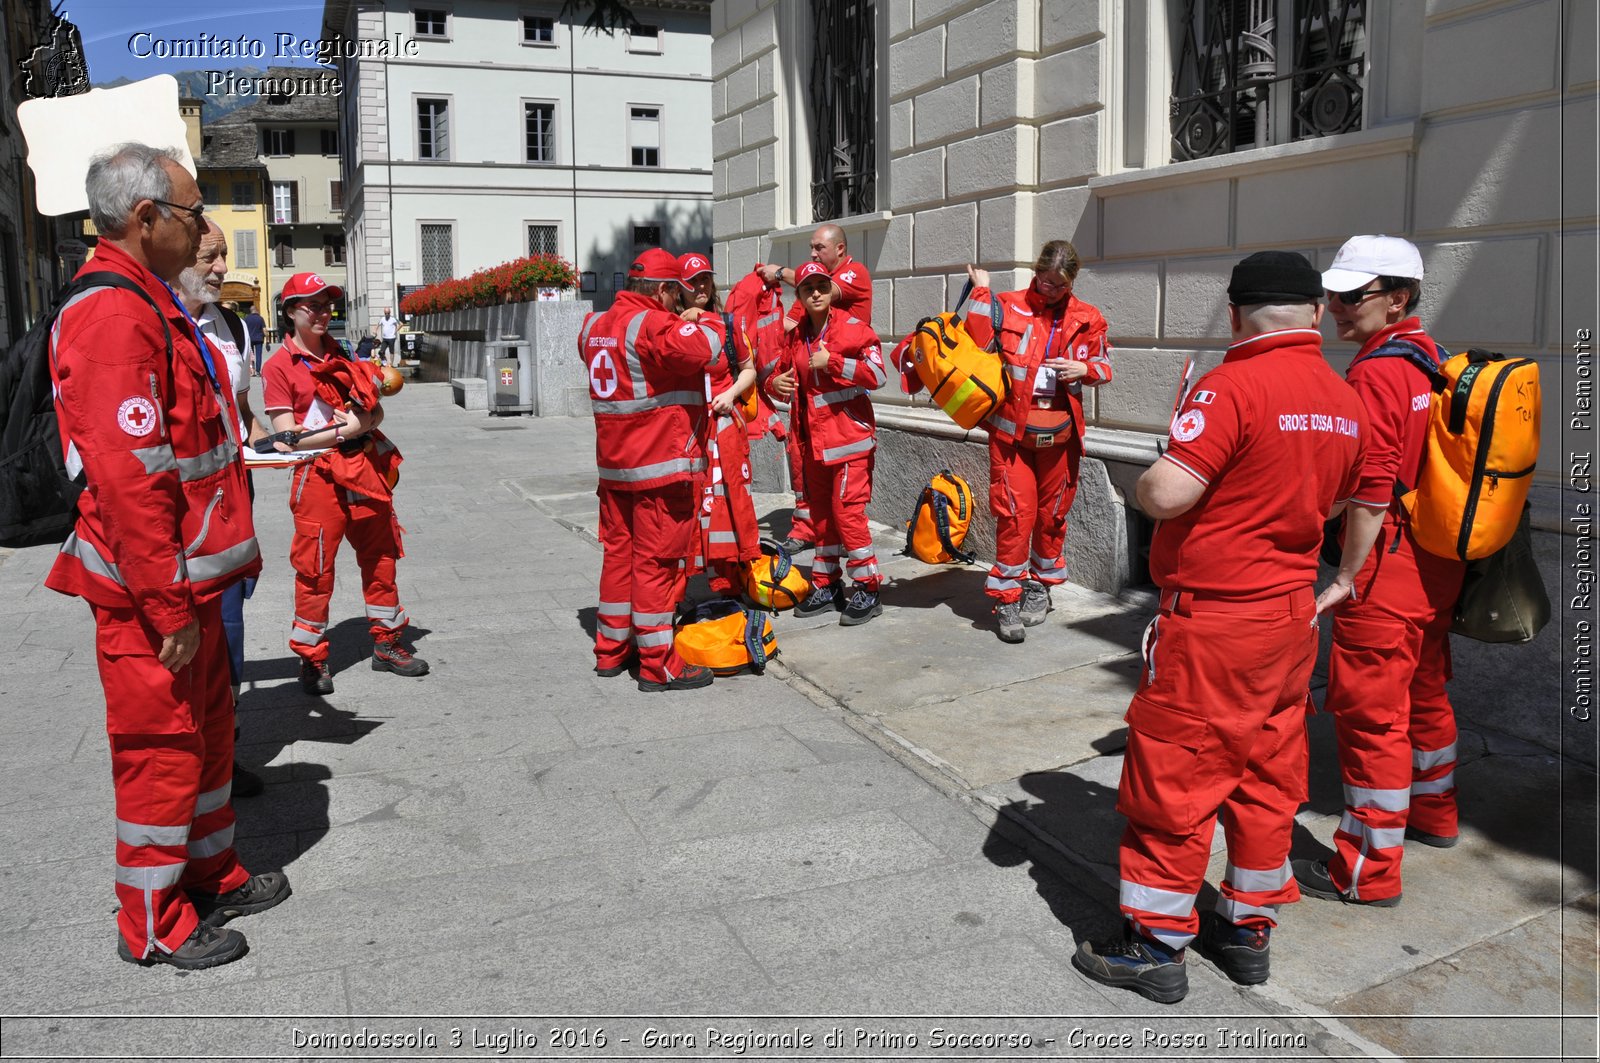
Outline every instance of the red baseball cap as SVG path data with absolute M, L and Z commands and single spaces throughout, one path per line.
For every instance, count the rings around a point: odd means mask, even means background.
M 814 261 L 805 262 L 795 273 L 795 288 L 797 289 L 810 279 L 819 276 L 828 279 L 831 283 L 831 274 L 827 268 Z
M 668 252 L 659 248 L 649 248 L 637 255 L 627 271 L 630 278 L 667 282 L 679 280 L 680 270 L 677 258 Z
M 280 296 L 282 302 L 286 304 L 291 301 L 305 298 L 325 292 L 331 292 L 333 298 L 344 298 L 344 293 L 342 288 L 323 279 L 320 275 L 308 272 L 294 274 L 285 284 Z
M 678 261 L 680 283 L 686 288 L 691 287 L 691 281 L 700 274 L 713 272 L 713 268 L 706 256 L 693 252 L 689 252 L 679 257 Z

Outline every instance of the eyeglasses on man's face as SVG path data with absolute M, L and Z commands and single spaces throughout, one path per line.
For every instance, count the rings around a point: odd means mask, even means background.
M 1382 287 L 1372 289 L 1364 288 L 1343 292 L 1326 291 L 1330 303 L 1336 302 L 1347 307 L 1359 305 L 1371 296 L 1386 294 L 1394 289 Z
M 153 203 L 186 213 L 197 226 L 203 224 L 204 204 L 188 206 L 154 198 Z

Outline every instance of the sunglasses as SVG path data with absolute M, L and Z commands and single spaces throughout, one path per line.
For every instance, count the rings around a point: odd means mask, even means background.
M 293 310 L 305 310 L 314 316 L 319 316 L 331 313 L 332 307 L 328 304 L 304 301 L 294 304 Z
M 197 206 L 187 206 L 158 199 L 154 199 L 152 202 L 169 208 L 189 214 L 193 221 L 198 225 L 202 222 L 204 210 L 204 204 Z
M 1327 292 L 1330 303 L 1337 302 L 1347 307 L 1359 305 L 1371 296 L 1386 294 L 1395 289 L 1387 288 L 1367 289 L 1363 288 L 1344 292 Z

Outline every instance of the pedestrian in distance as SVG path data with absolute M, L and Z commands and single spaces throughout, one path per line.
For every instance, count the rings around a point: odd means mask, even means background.
M 751 360 L 739 356 L 729 317 L 722 312 L 711 263 L 705 256 L 690 251 L 678 259 L 685 306 L 680 315 L 684 320 L 712 326 L 722 338 L 724 355 L 709 369 L 706 380 L 708 403 L 704 428 L 708 469 L 699 490 L 700 557 L 709 573 L 708 584 L 714 595 L 733 596 L 741 585 L 739 564 L 757 560 L 761 556 L 759 527 L 751 490 L 750 451 L 743 402 L 756 385 L 757 371 Z
M 876 442 L 875 419 L 869 394 L 887 381 L 879 340 L 870 323 L 834 306 L 835 288 L 826 267 L 813 261 L 798 270 L 796 292 L 806 316 L 801 326 L 786 335 L 778 368 L 767 380 L 768 395 L 791 406 L 791 434 L 798 437 L 807 496 L 814 504 L 812 516 L 817 542 L 811 573 L 812 590 L 794 611 L 799 618 L 837 610 L 844 627 L 865 623 L 883 612 L 879 594 L 881 579 L 865 511 L 872 496 L 872 473 Z M 846 592 L 841 576 L 851 584 Z
M 1334 582 L 1319 599 L 1319 610 L 1333 610 L 1333 637 L 1325 708 L 1334 718 L 1346 808 L 1334 835 L 1335 854 L 1327 861 L 1296 860 L 1294 870 L 1303 892 L 1321 898 L 1387 908 L 1401 902 L 1403 842 L 1408 838 L 1433 847 L 1453 847 L 1459 838 L 1455 779 L 1457 728 L 1445 685 L 1450 673 L 1449 627 L 1465 573 L 1464 561 L 1435 555 L 1416 543 L 1400 498 L 1419 480 L 1431 405 L 1432 380 L 1418 362 L 1436 367 L 1448 357 L 1426 333 L 1414 311 L 1420 299 L 1423 264 L 1415 245 L 1397 237 L 1362 235 L 1347 240 L 1322 278 L 1339 340 L 1360 344 L 1345 376 L 1363 402 L 1373 429 L 1359 489 L 1344 514 L 1341 566 Z
M 379 428 L 385 416 L 370 364 L 346 359 L 327 329 L 334 300 L 343 298 L 342 290 L 311 272 L 290 276 L 281 294 L 286 338 L 264 368 L 264 406 L 276 432 L 308 433 L 303 438 L 275 443 L 279 451 L 322 450 L 317 456 L 293 468 L 289 496 L 295 523 L 289 558 L 296 574 L 294 611 L 288 646 L 301 660 L 299 683 L 308 694 L 327 695 L 334 690 L 327 631 L 336 557 L 341 540 L 348 540 L 356 551 L 373 649 L 371 669 L 408 677 L 426 676 L 430 667 L 403 642 L 410 620 L 400 601 L 396 581 L 397 561 L 404 556 L 401 531 L 392 502 L 402 457 Z
M 250 346 L 250 355 L 254 372 L 259 375 L 262 365 L 265 330 L 265 320 L 257 310 L 255 304 L 247 304 L 244 320 Z
M 994 340 L 994 301 L 1000 304 L 998 348 L 1011 384 L 1008 400 L 987 419 L 990 472 L 989 506 L 996 521 L 996 555 L 984 591 L 995 603 L 996 630 L 1002 642 L 1024 642 L 1027 627 L 1041 625 L 1052 607 L 1050 588 L 1067 581 L 1067 564 L 1063 553 L 1068 513 L 1077 492 L 1084 434 L 1083 389 L 1110 382 L 1112 372 L 1106 322 L 1098 310 L 1075 296 L 1073 288 L 1081 267 L 1078 255 L 1070 241 L 1056 240 L 1042 246 L 1029 287 L 1017 292 L 993 293 L 987 272 L 968 265 L 973 290 L 959 311 L 970 336 L 985 347 Z
M 198 969 L 231 962 L 247 952 L 245 937 L 221 925 L 233 917 L 265 911 L 291 895 L 288 879 L 276 871 L 251 876 L 235 852 L 232 802 L 234 711 L 219 597 L 229 586 L 260 571 L 231 383 L 220 360 L 171 286 L 194 261 L 202 238 L 204 205 L 197 185 L 175 151 L 126 142 L 92 159 L 85 179 L 90 215 L 100 235 L 94 258 L 79 274 L 114 273 L 121 281 L 81 293 L 59 313 L 51 343 L 51 368 L 66 468 L 87 478 L 75 524 L 45 581 L 51 589 L 86 600 L 95 620 L 97 662 L 105 697 L 116 815 L 117 952 L 124 961 Z
M 1280 906 L 1299 899 L 1288 859 L 1296 811 L 1306 797 L 1308 686 L 1317 650 L 1315 583 L 1324 520 L 1358 489 L 1366 419 L 1357 395 L 1325 362 L 1321 348 L 1321 277 L 1299 253 L 1270 251 L 1253 254 L 1234 266 L 1228 289 L 1231 344 L 1221 365 L 1205 374 L 1179 404 L 1165 452 L 1140 478 L 1135 489 L 1141 510 L 1159 521 L 1151 548 L 1150 573 L 1160 592 L 1160 612 L 1145 631 L 1141 680 L 1127 712 L 1128 742 L 1116 807 L 1127 819 L 1119 848 L 1123 934 L 1106 942 L 1083 942 L 1071 961 L 1086 977 L 1163 1003 L 1175 1003 L 1187 995 L 1186 948 L 1200 933 L 1200 949 L 1238 984 L 1264 983 L 1270 972 L 1270 940 Z M 1203 930 L 1195 909 L 1219 816 L 1226 832 L 1227 860 L 1216 908 Z
M 711 670 L 684 662 L 673 645 L 673 618 L 686 586 L 685 558 L 692 558 L 698 525 L 696 488 L 708 469 L 702 436 L 707 407 L 706 376 L 724 356 L 722 333 L 707 320 L 688 321 L 679 316 L 684 291 L 678 259 L 657 247 L 642 251 L 629 266 L 628 285 L 606 312 L 588 315 L 580 331 L 579 350 L 588 374 L 595 421 L 600 537 L 603 550 L 594 650 L 596 675 L 613 678 L 637 666 L 637 688 L 646 692 L 702 688 L 714 681 Z
M 397 352 L 396 344 L 400 323 L 395 317 L 391 307 L 385 307 L 378 326 L 383 364 L 398 367 L 401 355 Z

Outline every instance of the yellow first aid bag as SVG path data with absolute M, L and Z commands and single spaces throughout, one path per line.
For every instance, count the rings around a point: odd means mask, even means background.
M 904 372 L 914 372 L 933 400 L 956 424 L 965 429 L 973 429 L 1005 402 L 1008 392 L 1007 377 L 999 354 L 977 343 L 968 333 L 956 313 L 945 313 L 919 321 L 914 331 L 902 344 L 896 360 Z
M 674 648 L 687 663 L 711 669 L 717 676 L 728 676 L 744 673 L 763 674 L 766 663 L 779 651 L 769 612 L 750 609 L 734 599 L 718 599 L 698 604 L 691 615 L 678 628 L 674 637 Z
M 907 524 L 907 540 L 904 553 L 930 564 L 956 562 L 971 564 L 975 555 L 961 551 L 960 547 L 966 536 L 973 516 L 973 501 L 971 489 L 963 478 L 946 469 L 933 476 L 922 492 L 912 519 Z

